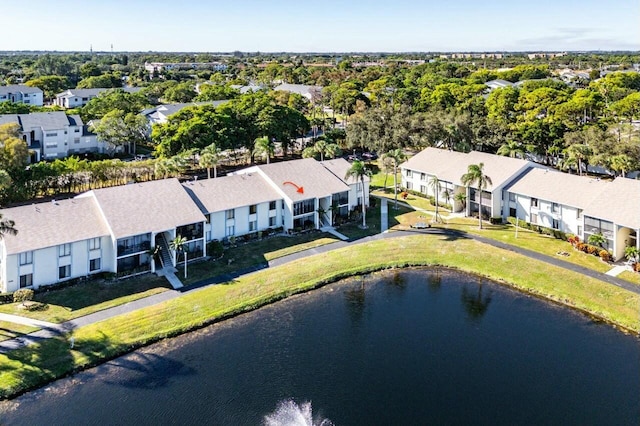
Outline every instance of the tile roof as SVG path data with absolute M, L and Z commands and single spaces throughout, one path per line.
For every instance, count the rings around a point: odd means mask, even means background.
M 34 128 L 41 128 L 47 130 L 49 129 L 54 130 L 63 129 L 71 124 L 68 117 L 63 111 L 54 111 L 52 112 L 36 112 L 28 114 L 19 114 L 18 116 L 20 120 L 23 131 L 27 131 Z
M 583 209 L 601 195 L 609 185 L 609 183 L 601 180 L 565 173 L 557 171 L 537 168 L 530 169 L 519 178 L 508 186 L 505 190 L 510 192 L 581 209 Z
M 282 196 L 258 173 L 247 173 L 239 175 L 230 175 L 213 179 L 208 179 L 188 182 L 183 184 L 184 187 L 196 204 L 198 204 L 202 212 L 206 214 L 260 203 L 282 199 Z
M 115 237 L 120 238 L 151 232 L 160 232 L 184 225 L 204 221 L 204 217 L 198 206 L 194 202 L 177 179 L 173 178 L 94 190 L 79 196 L 94 196 Z
M 619 177 L 607 184 L 605 190 L 588 205 L 583 211 L 584 215 L 610 221 L 616 224 L 635 229 L 640 229 L 640 180 Z
M 349 190 L 349 186 L 341 179 L 337 177 L 326 168 L 319 162 L 311 158 L 302 159 L 257 166 L 258 169 L 281 191 L 290 199 L 295 202 L 311 198 L 318 198 Z M 299 193 L 294 185 L 288 184 L 284 182 L 291 182 L 299 187 L 303 187 L 304 193 Z
M 0 210 L 4 219 L 15 221 L 15 227 L 18 231 L 17 236 L 5 235 L 4 238 L 7 254 L 13 254 L 104 236 L 109 235 L 108 227 L 102 218 L 95 200 L 91 198 L 77 198 L 29 205 Z

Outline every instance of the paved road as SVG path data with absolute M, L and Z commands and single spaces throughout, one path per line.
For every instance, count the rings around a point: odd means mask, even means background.
M 0 354 L 49 338 L 70 332 L 75 328 L 91 324 L 166 301 L 178 297 L 184 293 L 191 292 L 201 288 L 230 281 L 241 276 L 246 276 L 264 269 L 281 265 L 309 256 L 324 253 L 341 248 L 377 240 L 419 234 L 443 235 L 453 239 L 472 239 L 497 248 L 510 251 L 550 264 L 570 270 L 614 285 L 640 295 L 640 287 L 626 281 L 560 259 L 517 247 L 477 235 L 469 234 L 460 231 L 435 228 L 420 230 L 386 232 L 353 241 L 341 241 L 299 252 L 232 273 L 218 276 L 189 285 L 176 290 L 170 290 L 125 304 L 104 310 L 56 325 L 46 327 L 39 331 L 21 337 L 0 342 Z

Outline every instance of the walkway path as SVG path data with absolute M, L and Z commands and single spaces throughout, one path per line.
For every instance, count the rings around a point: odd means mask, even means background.
M 265 263 L 231 273 L 214 277 L 174 290 L 170 290 L 154 295 L 59 324 L 50 324 L 39 331 L 20 337 L 0 342 L 0 353 L 2 353 L 71 331 L 75 328 L 91 324 L 153 305 L 178 297 L 183 293 L 194 291 L 201 288 L 233 280 L 241 276 L 246 276 L 266 268 L 277 266 L 309 256 L 324 253 L 341 248 L 377 240 L 419 234 L 442 235 L 452 239 L 473 239 L 488 245 L 520 254 L 530 258 L 560 267 L 606 282 L 640 295 L 640 287 L 624 280 L 577 265 L 557 258 L 510 245 L 481 236 L 465 233 L 460 231 L 437 228 L 430 228 L 423 230 L 399 231 L 381 233 L 354 241 L 340 241 L 284 256 Z

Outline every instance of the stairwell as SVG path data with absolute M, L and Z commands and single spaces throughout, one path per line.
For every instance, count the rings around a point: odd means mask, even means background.
M 162 266 L 162 269 L 168 271 L 175 272 L 176 270 L 173 265 L 171 253 L 168 242 L 164 233 L 162 233 L 159 238 L 160 254 L 160 258 Z

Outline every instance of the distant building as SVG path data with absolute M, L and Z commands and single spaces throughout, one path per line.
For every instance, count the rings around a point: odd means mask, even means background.
M 499 79 L 488 81 L 484 84 L 488 87 L 489 91 L 492 91 L 496 89 L 515 86 L 515 84 L 505 80 Z
M 41 112 L 26 114 L 12 114 L 0 115 L 0 124 L 15 123 L 20 126 L 21 137 L 26 143 L 32 153 L 30 159 L 32 163 L 45 159 L 49 160 L 66 157 L 70 155 L 91 152 L 105 153 L 108 149 L 108 144 L 98 141 L 95 134 L 91 133 L 78 115 L 67 115 L 59 110 L 54 112 Z
M 161 75 L 167 71 L 190 70 L 200 70 L 225 71 L 228 65 L 221 62 L 195 62 L 175 63 L 153 62 L 144 64 L 145 69 L 151 76 L 155 73 Z
M 291 84 L 283 83 L 273 89 L 275 91 L 282 91 L 299 94 L 305 97 L 311 101 L 315 100 L 322 92 L 322 86 L 316 86 L 297 84 Z
M 78 108 L 84 106 L 92 99 L 96 97 L 101 93 L 110 90 L 122 90 L 128 93 L 134 93 L 139 92 L 143 88 L 135 87 L 128 87 L 124 88 L 103 88 L 81 89 L 69 89 L 56 95 L 54 102 L 55 105 L 65 108 Z
M 218 106 L 229 101 L 227 100 L 217 100 L 219 101 L 200 102 L 184 103 L 164 104 L 151 108 L 142 111 L 141 114 L 146 117 L 150 125 L 166 123 L 169 117 L 183 109 L 188 107 L 208 105 Z
M 43 91 L 36 87 L 32 87 L 24 85 L 8 85 L 6 86 L 0 86 L 0 102 L 10 102 L 26 104 L 36 106 L 43 106 Z

